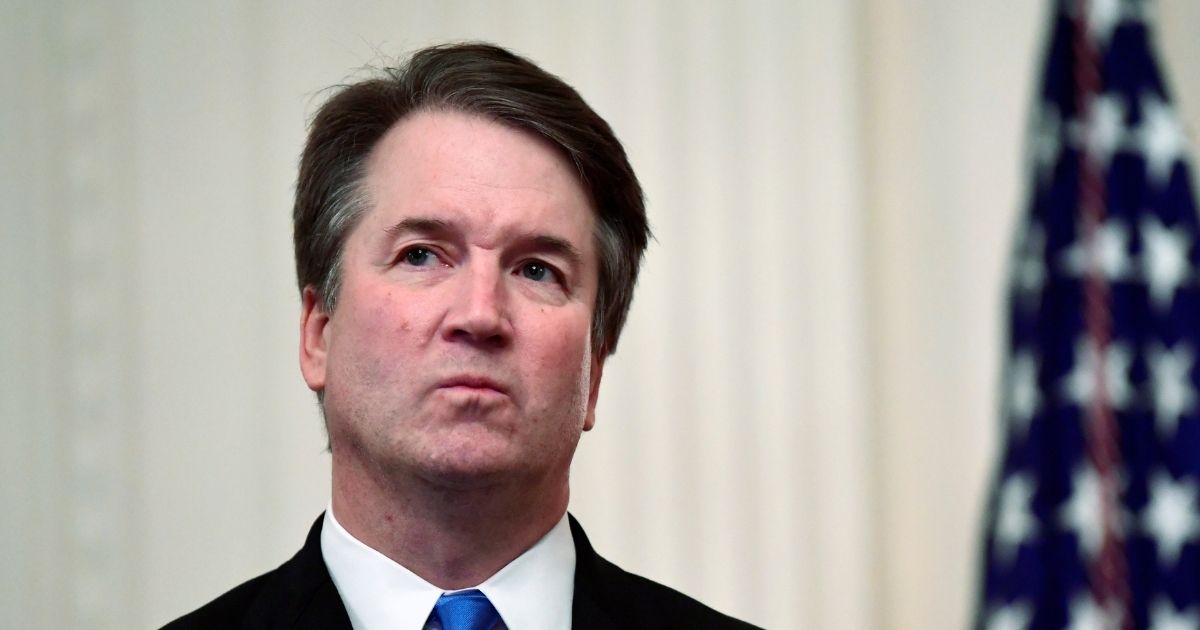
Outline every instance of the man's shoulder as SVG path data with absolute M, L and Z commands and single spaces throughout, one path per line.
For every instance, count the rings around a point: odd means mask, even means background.
M 608 573 L 613 580 L 614 591 L 623 591 L 627 596 L 623 601 L 630 620 L 639 620 L 637 624 L 645 624 L 648 620 L 661 619 L 663 628 L 695 628 L 741 630 L 755 630 L 755 626 L 720 612 L 697 600 L 670 587 L 624 570 L 601 558 L 599 559 L 610 566 Z M 652 627 L 639 625 L 630 627 Z
M 279 569 L 276 569 L 242 583 L 199 608 L 167 624 L 162 630 L 181 630 L 224 627 L 244 627 L 248 625 L 247 614 L 262 593 L 264 585 L 268 583 Z
M 595 552 L 579 524 L 572 517 L 571 524 L 577 551 L 576 586 L 573 623 L 575 630 L 585 630 L 595 628 L 702 628 L 718 630 L 754 630 L 755 626 L 726 615 L 675 589 L 627 571 L 600 556 Z
M 321 516 L 310 531 L 304 546 L 290 559 L 275 569 L 242 583 L 196 610 L 181 617 L 164 626 L 163 630 L 182 630 L 216 628 L 264 629 L 282 627 L 311 628 L 350 628 L 348 616 L 323 561 L 320 548 Z

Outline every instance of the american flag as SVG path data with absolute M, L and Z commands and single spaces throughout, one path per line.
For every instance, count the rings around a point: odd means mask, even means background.
M 1183 126 L 1169 103 L 1167 87 L 1154 55 L 1152 17 L 1147 1 L 1124 0 L 1059 0 L 1051 15 L 1050 40 L 1032 117 L 1028 209 L 1021 222 L 1012 265 L 1001 457 L 990 499 L 976 627 L 982 630 L 1052 629 L 1200 629 L 1200 340 L 1200 238 Z

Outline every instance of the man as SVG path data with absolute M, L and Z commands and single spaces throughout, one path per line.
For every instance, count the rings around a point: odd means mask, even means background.
M 480 630 L 487 628 L 749 628 L 666 587 L 624 572 L 595 554 L 578 523 L 567 515 L 569 466 L 582 431 L 591 429 L 604 363 L 617 344 L 649 233 L 639 184 L 614 133 L 573 89 L 526 60 L 492 45 L 470 44 L 429 48 L 377 78 L 340 88 L 315 116 L 301 161 L 294 213 L 295 247 L 302 298 L 300 360 L 303 377 L 322 403 L 332 458 L 332 501 L 300 552 L 278 569 L 247 582 L 167 627 L 288 627 Z

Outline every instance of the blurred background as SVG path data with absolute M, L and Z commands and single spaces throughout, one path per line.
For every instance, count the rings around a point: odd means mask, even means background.
M 584 436 L 574 469 L 572 507 L 601 553 L 626 568 L 674 586 L 727 612 L 771 628 L 925 629 L 967 627 L 976 592 L 984 497 L 997 447 L 1004 270 L 1025 188 L 1024 138 L 1050 4 L 1035 0 L 681 1 L 200 2 L 29 0 L 0 4 L 0 125 L 3 228 L 0 232 L 0 414 L 7 434 L 0 442 L 0 626 L 7 628 L 154 628 L 290 557 L 329 498 L 328 457 L 314 398 L 300 380 L 296 359 L 298 303 L 290 246 L 290 198 L 306 124 L 328 86 L 429 43 L 481 38 L 509 46 L 566 79 L 613 125 L 643 182 L 655 235 L 622 345 L 607 366 L 596 430 Z M 1200 2 L 1159 0 L 1160 56 L 1189 132 L 1200 123 Z

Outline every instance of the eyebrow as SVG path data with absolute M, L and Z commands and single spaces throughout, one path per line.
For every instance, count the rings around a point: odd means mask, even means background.
M 404 218 L 393 225 L 388 227 L 384 231 L 389 235 L 395 237 L 411 233 L 430 234 L 444 234 L 451 231 L 450 225 L 446 222 L 441 220 L 428 218 Z
M 583 257 L 578 248 L 566 240 L 559 237 L 543 234 L 532 234 L 517 239 L 516 244 L 519 249 L 530 249 L 555 254 L 561 256 L 574 266 L 578 267 L 582 265 Z M 424 234 L 434 236 L 442 236 L 450 234 L 454 231 L 450 223 L 437 219 L 421 217 L 409 217 L 401 220 L 383 230 L 390 236 L 397 237 L 409 234 Z
M 533 235 L 526 238 L 521 238 L 518 242 L 536 251 L 541 251 L 558 255 L 566 259 L 574 267 L 578 268 L 582 266 L 583 258 L 578 249 L 566 240 L 554 236 L 544 235 Z

